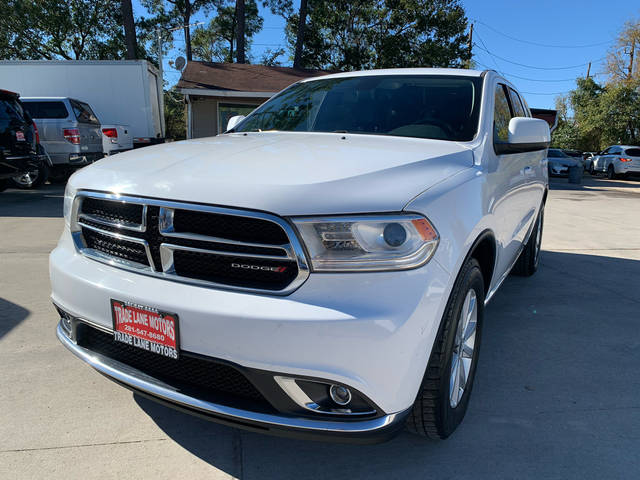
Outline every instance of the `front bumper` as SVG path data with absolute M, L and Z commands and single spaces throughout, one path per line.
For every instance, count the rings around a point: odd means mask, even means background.
M 57 328 L 57 336 L 61 343 L 75 355 L 105 376 L 138 394 L 167 405 L 173 408 L 223 424 L 256 432 L 310 439 L 325 439 L 329 437 L 333 439 L 363 443 L 372 443 L 387 440 L 403 428 L 409 410 L 402 412 L 359 421 L 334 421 L 326 419 L 316 420 L 299 417 L 275 415 L 235 408 L 192 397 L 127 365 L 77 345 L 59 324 Z
M 285 297 L 220 290 L 149 277 L 96 262 L 77 253 L 67 228 L 50 258 L 52 299 L 61 309 L 107 331 L 112 329 L 110 302 L 112 298 L 155 307 L 164 311 L 178 313 L 180 320 L 180 347 L 185 351 L 234 363 L 243 368 L 274 372 L 290 376 L 322 379 L 351 387 L 375 404 L 379 417 L 359 420 L 332 420 L 260 414 L 248 410 L 226 407 L 177 393 L 159 381 L 86 349 L 63 336 L 60 340 L 78 356 L 101 372 L 128 387 L 223 423 L 246 423 L 263 431 L 326 432 L 349 436 L 385 436 L 402 423 L 417 394 L 453 281 L 448 273 L 434 260 L 421 268 L 408 271 L 347 274 L 314 274 L 296 291 Z

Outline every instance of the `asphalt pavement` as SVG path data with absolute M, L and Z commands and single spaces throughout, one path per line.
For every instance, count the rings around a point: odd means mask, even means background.
M 586 178 L 582 186 L 569 185 L 565 179 L 553 180 L 546 211 L 541 268 L 533 278 L 510 277 L 488 306 L 480 362 L 469 409 L 463 424 L 447 442 L 433 442 L 404 433 L 389 442 L 370 447 L 294 440 L 243 432 L 182 414 L 140 397 L 102 377 L 65 350 L 55 338 L 56 314 L 49 301 L 48 257 L 62 229 L 62 187 L 48 185 L 36 191 L 9 190 L 0 194 L 0 478 L 5 479 L 175 479 L 226 478 L 259 479 L 494 479 L 499 478 L 538 479 L 640 478 L 640 215 L 640 182 Z

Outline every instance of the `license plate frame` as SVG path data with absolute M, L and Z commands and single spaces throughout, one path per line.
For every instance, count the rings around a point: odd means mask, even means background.
M 179 356 L 179 314 L 162 311 L 158 308 L 120 300 L 110 299 L 110 306 L 113 329 L 113 342 L 122 343 L 169 359 L 178 360 Z

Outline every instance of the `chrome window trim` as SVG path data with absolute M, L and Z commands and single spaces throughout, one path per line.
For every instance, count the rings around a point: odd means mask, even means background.
M 73 200 L 70 218 L 70 231 L 77 251 L 89 258 L 114 267 L 154 277 L 181 283 L 211 288 L 274 295 L 289 295 L 302 285 L 309 277 L 310 271 L 303 247 L 294 228 L 284 219 L 272 214 L 222 207 L 191 203 L 84 190 L 79 190 Z M 280 290 L 276 290 L 242 287 L 178 276 L 173 269 L 172 255 L 162 255 L 163 251 L 167 252 L 173 249 L 189 250 L 192 248 L 163 243 L 160 248 L 163 271 L 156 271 L 148 243 L 142 239 L 88 225 L 82 222 L 81 206 L 83 198 L 91 198 L 143 205 L 145 223 L 147 210 L 149 206 L 160 207 L 164 214 L 160 216 L 158 226 L 160 233 L 164 236 L 163 230 L 172 230 L 172 211 L 178 209 L 264 220 L 277 224 L 284 230 L 289 240 L 289 245 L 256 244 L 225 239 L 221 243 L 234 244 L 243 246 L 282 249 L 287 256 L 274 256 L 236 252 L 225 252 L 212 249 L 192 249 L 196 251 L 222 255 L 243 256 L 260 259 L 296 261 L 299 273 L 288 286 Z M 110 256 L 87 247 L 82 235 L 81 228 L 88 228 L 101 234 L 144 245 L 150 266 L 145 265 Z M 217 242 L 217 237 L 199 236 L 193 239 L 181 233 L 175 233 L 175 237 Z M 109 223 L 103 220 L 101 224 L 117 228 L 122 228 L 119 223 Z

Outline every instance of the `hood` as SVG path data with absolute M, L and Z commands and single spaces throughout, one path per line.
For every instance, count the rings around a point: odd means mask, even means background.
M 77 172 L 69 181 L 74 188 L 114 192 L 125 194 L 267 211 L 282 215 L 303 215 L 400 211 L 411 199 L 431 186 L 460 171 L 473 165 L 473 154 L 469 149 L 459 144 L 444 141 L 365 135 L 281 132 L 257 132 L 245 134 L 227 134 L 215 137 L 170 143 L 138 149 L 106 158 Z

